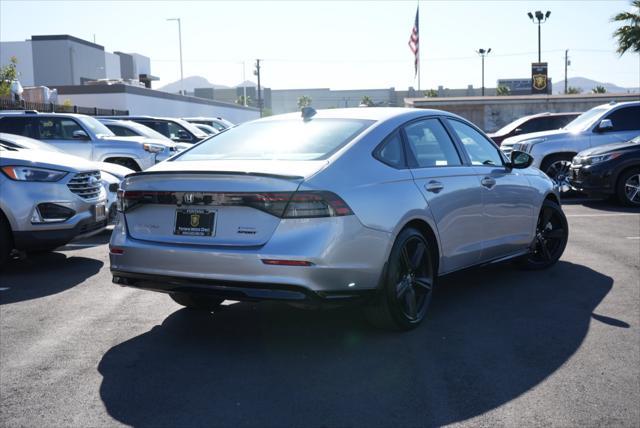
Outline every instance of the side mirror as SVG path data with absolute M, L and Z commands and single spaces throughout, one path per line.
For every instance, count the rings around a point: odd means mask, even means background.
M 88 140 L 90 139 L 86 132 L 83 130 L 75 130 L 77 131 L 73 131 L 72 136 L 73 139 L 84 140 Z
M 523 169 L 527 168 L 532 165 L 534 158 L 529 154 L 525 152 L 514 150 L 511 154 L 511 161 L 509 166 L 514 169 Z
M 598 125 L 597 130 L 600 132 L 611 130 L 613 129 L 613 124 L 611 120 L 609 119 L 602 119 Z

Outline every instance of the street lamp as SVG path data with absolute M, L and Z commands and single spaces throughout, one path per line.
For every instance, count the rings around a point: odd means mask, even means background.
M 543 15 L 542 11 L 535 11 L 535 15 L 528 11 L 528 16 L 535 25 L 537 19 L 538 31 L 538 63 L 542 62 L 541 61 L 541 24 L 546 22 L 550 16 L 551 12 L 547 11 Z
M 485 82 L 484 75 L 484 61 L 486 56 L 491 52 L 491 47 L 486 50 L 482 48 L 481 48 L 476 51 L 481 57 L 482 61 L 482 96 L 485 96 L 485 85 L 484 80 Z
M 181 94 L 184 95 L 186 94 L 184 89 L 183 74 L 183 66 L 182 53 L 181 30 L 181 19 L 179 18 L 170 18 L 166 20 L 169 21 L 177 21 L 178 25 L 179 47 L 180 70 L 180 78 Z

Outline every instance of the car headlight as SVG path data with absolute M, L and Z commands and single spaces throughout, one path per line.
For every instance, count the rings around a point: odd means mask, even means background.
M 4 166 L 2 169 L 3 173 L 11 179 L 18 181 L 43 182 L 53 182 L 58 181 L 68 174 L 66 172 L 57 170 L 33 167 L 25 166 Z
M 165 150 L 166 146 L 158 144 L 146 143 L 144 143 L 143 146 L 144 150 L 151 153 L 159 153 Z
M 618 152 L 612 152 L 614 153 L 610 153 L 601 155 L 590 156 L 585 158 L 583 158 L 584 163 L 588 164 L 586 165 L 591 165 L 600 163 L 614 159 L 620 156 L 622 154 Z

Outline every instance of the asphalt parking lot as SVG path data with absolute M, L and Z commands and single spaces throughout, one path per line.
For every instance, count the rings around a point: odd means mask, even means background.
M 473 270 L 442 279 L 425 324 L 410 333 L 388 333 L 369 328 L 356 308 L 349 307 L 307 311 L 276 303 L 230 304 L 216 314 L 191 314 L 164 295 L 111 285 L 105 234 L 65 247 L 58 252 L 16 261 L 0 277 L 0 425 L 5 426 L 258 426 L 433 426 L 451 424 L 463 426 L 638 426 L 640 422 L 640 213 L 603 202 L 575 201 L 564 205 L 570 223 L 570 240 L 563 258 L 552 270 L 523 273 L 508 264 Z

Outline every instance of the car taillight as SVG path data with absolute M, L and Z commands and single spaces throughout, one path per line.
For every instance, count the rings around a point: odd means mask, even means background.
M 325 217 L 331 217 L 353 215 L 353 212 L 347 204 L 338 196 L 332 192 L 322 191 L 306 191 L 293 193 L 284 213 L 283 218 L 302 218 Z
M 222 192 L 170 192 L 148 191 L 130 191 L 119 189 L 118 194 L 117 211 L 125 212 L 140 204 L 162 204 L 194 206 L 247 206 L 281 218 L 300 218 L 331 217 L 353 215 L 352 210 L 341 198 L 332 192 L 324 191 L 278 192 L 265 192 L 261 193 L 245 192 L 232 193 Z M 189 202 L 185 202 L 185 195 L 189 195 Z

